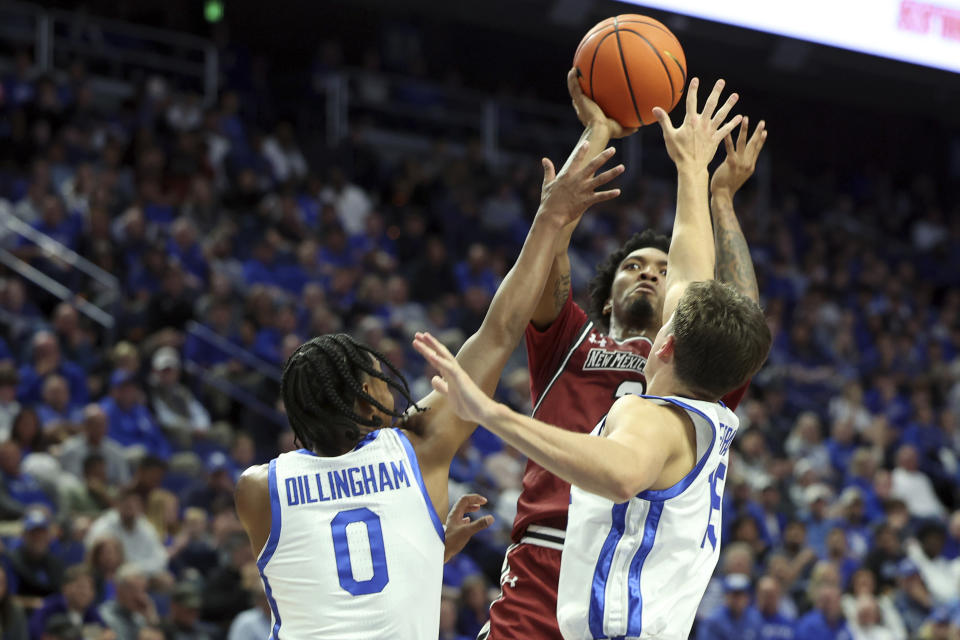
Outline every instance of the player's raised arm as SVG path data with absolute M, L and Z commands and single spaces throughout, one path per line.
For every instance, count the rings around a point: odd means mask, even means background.
M 684 290 L 690 282 L 713 279 L 715 271 L 715 252 L 708 198 L 709 165 L 721 140 L 733 130 L 742 118 L 738 115 L 724 122 L 739 97 L 732 93 L 721 107 L 717 108 L 725 81 L 718 80 L 706 101 L 702 112 L 698 112 L 697 95 L 700 80 L 693 78 L 687 90 L 685 118 L 680 127 L 674 127 L 665 111 L 655 107 L 654 113 L 661 127 L 668 153 L 677 167 L 678 177 L 677 208 L 669 252 L 666 291 L 662 317 L 665 324 L 672 314 Z
M 714 173 L 710 183 L 711 211 L 713 223 L 716 253 L 716 276 L 718 280 L 728 283 L 744 295 L 759 303 L 758 286 L 748 246 L 739 224 L 733 205 L 734 195 L 753 173 L 757 159 L 768 135 L 764 120 L 760 121 L 751 136 L 747 136 L 749 125 L 748 118 L 744 117 L 740 124 L 739 133 L 735 145 L 730 133 L 724 138 L 726 158 Z
M 545 173 L 540 207 L 516 262 L 501 284 L 492 301 L 480 329 L 468 339 L 457 355 L 457 360 L 486 394 L 492 394 L 505 364 L 521 338 L 545 283 L 553 260 L 555 242 L 565 226 L 577 220 L 591 205 L 619 196 L 619 189 L 596 191 L 623 172 L 624 168 L 620 165 L 596 175 L 598 171 L 614 154 L 612 147 L 594 156 L 588 141 L 581 141 L 568 162 L 558 175 L 548 161 L 544 161 Z M 475 428 L 476 422 L 460 421 L 441 396 L 433 393 L 417 405 L 431 409 L 428 420 L 420 434 L 423 440 L 417 444 L 421 464 L 434 465 L 443 473 L 444 483 L 450 460 L 457 449 Z
M 570 293 L 571 276 L 568 252 L 569 244 L 580 218 L 579 217 L 563 228 L 556 241 L 556 252 L 549 275 L 538 302 L 530 320 L 537 329 L 544 329 L 555 321 L 563 307 Z M 568 89 L 574 109 L 584 129 L 580 142 L 587 141 L 592 149 L 605 149 L 611 138 L 621 138 L 633 134 L 637 129 L 624 128 L 614 120 L 607 117 L 596 103 L 584 95 L 578 79 L 578 71 L 574 68 L 568 73 L 567 80 Z M 568 158 L 562 171 L 568 168 L 575 160 L 576 152 Z

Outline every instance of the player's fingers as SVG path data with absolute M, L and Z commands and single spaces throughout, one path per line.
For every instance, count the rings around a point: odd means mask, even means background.
M 544 157 L 541 161 L 542 166 L 544 171 L 543 184 L 544 186 L 554 180 L 556 176 L 555 168 L 552 162 L 549 158 Z
M 583 92 L 579 81 L 580 73 L 575 66 L 568 71 L 567 78 L 567 85 L 569 94 L 574 101 L 575 102 Z
M 443 343 L 433 336 L 428 332 L 423 332 L 425 333 L 419 334 L 436 353 L 441 360 L 452 360 L 452 355 Z
M 725 80 L 721 78 L 716 81 L 705 103 L 702 115 L 707 118 L 711 118 L 719 102 L 720 96 L 725 85 Z
M 725 147 L 727 157 L 732 157 L 735 153 L 734 145 L 733 144 L 731 135 L 726 135 L 723 140 Z
M 749 127 L 749 120 L 747 116 L 744 116 L 739 129 L 738 134 L 736 149 L 743 150 L 745 146 L 747 139 L 747 135 Z
M 432 364 L 436 358 L 436 354 L 426 341 L 421 336 L 423 335 L 418 333 L 415 337 L 413 343 L 413 348 Z
M 665 134 L 674 130 L 672 123 L 666 111 L 659 107 L 653 107 L 652 113 L 657 120 L 662 129 Z
M 762 145 L 766 135 L 765 123 L 762 119 L 758 124 L 748 143 L 748 148 L 756 148 L 756 152 L 759 152 L 759 147 Z
M 716 113 L 710 121 L 714 128 L 719 127 L 730 112 L 739 99 L 739 95 L 736 93 L 732 93 Z
M 592 159 L 583 169 L 585 175 L 592 175 L 611 158 L 615 155 L 616 151 L 615 147 L 609 147 Z
M 601 186 L 606 184 L 620 175 L 625 171 L 624 165 L 620 164 L 594 177 L 588 185 L 589 189 L 593 190 Z
M 597 192 L 593 194 L 589 201 L 588 207 L 603 202 L 611 200 L 617 197 L 621 194 L 621 190 L 619 188 L 610 190 Z
M 759 155 L 768 136 L 768 130 L 763 130 L 760 135 L 760 139 L 756 147 L 756 154 Z
M 445 380 L 439 376 L 434 376 L 431 380 L 431 384 L 434 389 L 439 393 L 445 396 L 449 394 L 449 389 L 447 384 Z
M 722 127 L 717 131 L 718 135 L 724 137 L 730 134 L 735 127 L 741 122 L 742 116 L 738 114 L 735 116 Z
M 699 78 L 695 77 L 688 84 L 686 104 L 686 111 L 688 116 L 697 114 L 697 93 L 699 85 Z
M 494 521 L 494 517 L 491 515 L 486 515 L 471 522 L 467 528 L 472 535 L 492 525 Z

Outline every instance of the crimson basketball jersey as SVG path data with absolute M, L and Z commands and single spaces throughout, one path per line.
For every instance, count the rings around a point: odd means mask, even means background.
M 643 394 L 647 391 L 644 370 L 653 342 L 643 336 L 617 341 L 605 334 L 589 320 L 586 313 L 569 296 L 558 317 L 545 331 L 539 331 L 531 324 L 525 330 L 534 418 L 570 431 L 589 434 L 608 412 L 615 399 L 626 394 Z M 513 540 L 518 543 L 530 524 L 565 530 L 570 496 L 570 485 L 528 459 L 523 479 L 523 488 L 517 504 L 517 513 L 512 533 Z M 736 408 L 747 389 L 745 385 L 724 398 L 725 404 L 732 409 Z

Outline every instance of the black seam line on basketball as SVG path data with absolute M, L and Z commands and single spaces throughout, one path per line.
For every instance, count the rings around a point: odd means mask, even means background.
M 669 30 L 662 26 L 654 23 L 640 20 L 624 20 L 619 23 L 624 24 L 641 24 L 653 27 L 671 35 L 674 35 Z
M 657 56 L 667 76 L 671 91 L 671 104 L 675 103 L 675 90 L 673 86 L 672 76 L 669 71 L 669 69 L 656 47 L 644 36 L 638 32 L 631 29 L 623 29 L 623 31 L 631 32 L 643 39 Z M 618 37 L 618 45 L 619 43 L 619 35 Z M 628 86 L 629 84 L 629 77 L 628 79 Z M 622 50 L 621 52 L 621 58 L 622 56 Z
M 686 86 L 686 74 L 685 70 L 683 66 L 677 58 L 668 50 L 664 50 L 664 53 L 670 57 L 672 61 L 676 64 L 681 73 L 682 79 L 682 86 Z
M 615 18 L 614 27 L 614 32 L 617 37 L 618 54 L 620 55 L 624 76 L 626 80 L 637 120 L 643 125 L 645 124 L 641 116 L 640 116 L 635 97 L 630 80 L 622 48 L 621 43 L 617 18 Z M 671 90 L 672 88 L 672 81 L 671 83 Z
M 595 61 L 601 46 L 605 39 L 616 33 L 615 29 L 602 37 L 596 46 L 594 52 L 591 63 L 589 82 L 590 88 L 590 97 L 592 100 L 596 100 L 596 96 L 594 94 L 593 81 L 595 65 Z

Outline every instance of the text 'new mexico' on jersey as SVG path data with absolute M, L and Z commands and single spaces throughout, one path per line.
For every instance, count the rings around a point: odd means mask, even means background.
M 687 639 L 698 606 L 717 563 L 720 550 L 721 506 L 730 446 L 740 425 L 735 414 L 724 405 L 683 398 L 642 396 L 661 404 L 672 404 L 686 411 L 694 423 L 697 447 L 697 464 L 681 481 L 669 489 L 644 491 L 625 503 L 618 504 L 573 486 L 560 574 L 557 613 L 561 631 L 565 640 L 580 640 L 600 638 L 633 638 Z M 606 418 L 592 432 L 599 437 Z
M 373 431 L 350 452 L 336 457 L 319 457 L 306 450 L 282 454 L 269 464 L 269 480 L 272 520 L 269 539 L 257 560 L 273 618 L 272 640 L 298 640 L 302 638 L 349 640 L 392 638 L 414 640 L 436 636 L 438 630 L 444 548 L 442 524 L 428 497 L 411 443 L 398 428 Z

